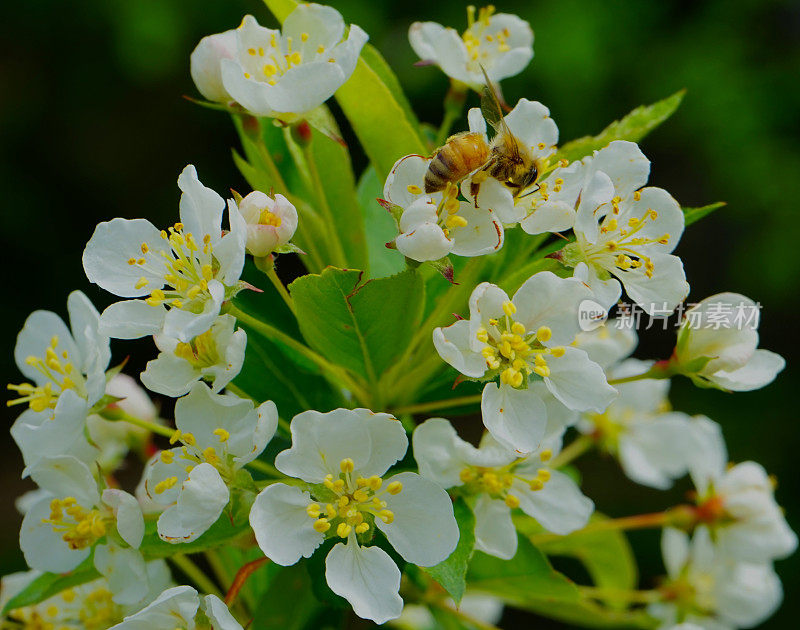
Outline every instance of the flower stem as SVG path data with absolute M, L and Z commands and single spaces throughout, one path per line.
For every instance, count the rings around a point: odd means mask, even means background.
M 662 593 L 659 589 L 647 590 L 621 589 L 600 587 L 584 586 L 578 585 L 577 587 L 583 596 L 601 601 L 611 601 L 621 603 L 651 603 L 659 601 L 664 597 Z
M 182 572 L 203 592 L 209 594 L 214 594 L 220 598 L 224 597 L 222 593 L 214 582 L 186 555 L 182 554 L 176 554 L 168 558 Z
M 152 433 L 167 437 L 172 437 L 176 430 L 162 425 L 135 417 L 116 407 L 113 411 L 114 419 L 104 418 L 108 421 L 124 421 L 150 431 Z M 103 417 L 103 411 L 99 414 Z
M 649 370 L 641 374 L 615 379 L 608 380 L 609 385 L 617 385 L 641 380 L 654 379 L 661 379 L 670 378 L 677 373 L 669 361 L 659 361 L 652 366 Z
M 230 606 L 235 600 L 239 592 L 249 577 L 254 572 L 270 559 L 262 557 L 245 564 L 238 570 L 226 595 L 224 600 L 226 605 Z
M 450 87 L 444 99 L 444 116 L 435 140 L 436 147 L 442 146 L 446 141 L 453 123 L 461 116 L 466 99 L 467 91 L 467 86 L 461 82 L 451 81 Z
M 282 473 L 273 465 L 262 460 L 256 459 L 247 463 L 246 466 L 263 473 L 283 479 L 287 477 Z
M 564 536 L 548 533 L 531 535 L 529 539 L 533 544 L 538 545 L 574 536 L 605 531 L 659 528 L 674 521 L 674 513 L 669 510 L 665 511 L 625 517 L 594 521 L 585 527 Z
M 550 463 L 551 467 L 556 468 L 561 467 L 571 462 L 592 448 L 594 444 L 593 438 L 587 435 L 581 435 L 574 440 L 557 455 L 553 459 Z
M 443 409 L 447 409 L 480 403 L 482 396 L 480 393 L 475 395 L 466 396 L 449 399 L 420 403 L 412 405 L 403 406 L 392 409 L 392 413 L 397 415 L 423 413 Z
M 228 312 L 246 325 L 257 331 L 265 337 L 283 344 L 311 361 L 321 369 L 324 374 L 334 380 L 336 386 L 343 386 L 351 391 L 359 400 L 363 404 L 369 406 L 369 397 L 367 393 L 343 368 L 332 363 L 304 344 L 300 342 L 273 326 L 244 312 L 231 302 L 228 307 Z
M 283 283 L 278 276 L 275 270 L 274 263 L 273 266 L 267 271 L 265 273 L 293 315 L 296 315 L 293 301 L 289 293 Z

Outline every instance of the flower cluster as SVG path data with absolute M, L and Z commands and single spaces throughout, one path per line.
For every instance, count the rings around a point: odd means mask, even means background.
M 161 230 L 145 219 L 116 218 L 97 226 L 83 251 L 86 278 L 120 299 L 100 313 L 80 290 L 67 297 L 68 324 L 49 310 L 30 314 L 18 336 L 14 357 L 26 382 L 10 385 L 9 405 L 24 408 L 10 430 L 36 489 L 20 498 L 20 548 L 31 571 L 4 577 L 0 602 L 10 623 L 27 628 L 234 630 L 285 625 L 288 608 L 302 601 L 305 628 L 340 624 L 333 616 L 347 614 L 404 628 L 488 627 L 508 604 L 559 617 L 550 600 L 563 597 L 569 619 L 592 611 L 591 625 L 714 630 L 754 626 L 774 612 L 783 597 L 772 563 L 794 552 L 798 542 L 775 497 L 775 482 L 757 462 L 729 465 L 721 427 L 710 419 L 671 409 L 670 378 L 683 375 L 700 387 L 742 392 L 769 385 L 785 366 L 782 356 L 758 347 L 758 320 L 737 315 L 755 304 L 743 295 L 723 292 L 685 310 L 673 353 L 664 361 L 634 358 L 638 334 L 606 319 L 624 292 L 651 316 L 657 303 L 674 312 L 690 292 L 681 261 L 674 253 L 686 224 L 684 210 L 666 190 L 646 185 L 651 163 L 623 131 L 571 161 L 558 148 L 558 129 L 546 105 L 523 98 L 505 115 L 497 81 L 521 72 L 532 58 L 532 29 L 516 16 L 470 7 L 464 36 L 433 22 L 412 24 L 408 39 L 424 63 L 438 65 L 452 80 L 450 97 L 484 87 L 484 107 L 468 110 L 468 130 L 446 139 L 455 115 L 438 130 L 444 146 L 429 146 L 395 97 L 395 80 L 374 49 L 360 59 L 367 35 L 328 6 L 266 1 L 284 21 L 281 30 L 266 29 L 248 15 L 237 29 L 204 38 L 191 55 L 191 74 L 201 95 L 235 117 L 246 157 L 236 161 L 254 191 L 226 199 L 201 183 L 193 165 L 180 172 L 179 221 Z M 608 543 L 624 562 L 629 555 L 622 529 L 663 528 L 664 578 L 654 590 L 580 588 L 550 566 L 547 555 L 569 555 L 584 561 L 599 587 L 606 577 L 592 554 Z M 614 519 L 595 512 L 574 462 L 592 448 L 611 458 L 637 484 L 664 491 L 687 475 L 695 486 L 686 503 L 655 513 Z M 323 103 L 353 76 L 359 63 L 363 99 L 381 99 L 367 123 L 347 97 L 340 104 L 372 164 L 357 187 L 344 148 L 332 140 L 333 118 Z M 111 341 L 152 337 L 154 349 L 138 379 L 157 400 L 112 362 Z M 309 271 L 286 288 L 275 270 L 278 256 L 293 253 Z M 388 246 L 372 230 L 378 202 L 395 217 L 399 233 Z M 474 412 L 477 432 L 428 412 Z M 388 260 L 406 267 L 390 278 L 375 271 Z M 613 566 L 615 585 L 636 571 Z M 400 157 L 395 142 L 418 152 Z

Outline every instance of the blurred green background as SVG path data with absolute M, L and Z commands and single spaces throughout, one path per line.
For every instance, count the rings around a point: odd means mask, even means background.
M 756 459 L 779 478 L 778 496 L 796 530 L 800 524 L 796 395 L 799 354 L 797 317 L 800 238 L 797 216 L 800 187 L 800 3 L 787 0 L 604 0 L 542 0 L 499 2 L 497 10 L 516 13 L 530 21 L 536 34 L 534 61 L 522 75 L 503 82 L 506 99 L 513 104 L 522 95 L 548 104 L 565 140 L 599 130 L 634 107 L 687 87 L 686 101 L 674 117 L 642 143 L 653 163 L 651 183 L 668 188 L 682 204 L 693 206 L 724 199 L 729 205 L 690 229 L 679 246 L 695 300 L 725 289 L 745 293 L 763 304 L 762 345 L 786 355 L 790 365 L 773 386 L 758 392 L 733 395 L 694 389 L 685 382 L 676 382 L 672 398 L 679 410 L 710 415 L 724 426 L 732 460 Z M 6 296 L 3 300 L 2 370 L 5 382 L 20 380 L 12 359 L 14 336 L 29 312 L 39 307 L 64 312 L 67 292 L 80 287 L 102 308 L 111 300 L 84 280 L 80 255 L 96 223 L 114 217 L 147 217 L 157 225 L 173 223 L 177 212 L 176 176 L 188 161 L 195 164 L 203 182 L 221 192 L 231 187 L 247 191 L 229 156 L 237 138 L 227 117 L 193 105 L 180 96 L 195 94 L 188 72 L 189 54 L 201 36 L 235 27 L 246 12 L 271 25 L 269 14 L 258 0 L 84 0 L 77 2 L 38 1 L 6 4 L 0 30 L 0 180 Z M 422 120 L 438 124 L 447 81 L 437 68 L 414 68 L 406 31 L 413 20 L 432 20 L 464 29 L 466 16 L 462 2 L 345 0 L 332 2 L 350 22 L 361 24 L 398 74 Z M 666 495 L 628 484 L 612 462 L 593 455 L 581 463 L 587 492 L 607 514 L 624 515 L 660 509 L 682 499 L 686 483 Z M 0 461 L 0 572 L 22 569 L 13 499 L 29 487 L 18 479 L 23 464 L 11 440 L 3 434 Z M 800 554 L 777 565 L 788 599 L 764 628 L 795 628 L 800 611 Z M 631 536 L 642 563 L 643 588 L 661 571 L 656 532 L 639 532 Z M 638 354 L 667 356 L 671 335 L 649 330 Z M 508 611 L 502 627 L 526 627 L 531 618 Z M 116 357 L 147 347 L 117 342 Z M 565 628 L 545 622 L 539 628 Z M 16 414 L 6 411 L 9 427 Z

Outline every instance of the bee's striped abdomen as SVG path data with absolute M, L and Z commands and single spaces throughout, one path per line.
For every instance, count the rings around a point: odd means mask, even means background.
M 482 135 L 475 133 L 464 133 L 452 138 L 435 154 L 425 174 L 424 183 L 426 193 L 431 193 L 443 190 L 449 182 L 458 182 L 471 172 L 485 163 L 489 154 L 489 149 Z

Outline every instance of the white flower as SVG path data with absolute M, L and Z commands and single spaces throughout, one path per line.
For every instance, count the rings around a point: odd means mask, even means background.
M 249 253 L 256 257 L 265 257 L 280 247 L 287 245 L 297 229 L 298 221 L 298 215 L 295 206 L 280 194 L 275 194 L 273 198 L 260 191 L 253 191 L 244 197 L 238 204 L 239 210 L 247 225 L 247 237 L 246 248 Z
M 122 605 L 115 602 L 107 580 L 102 578 L 64 590 L 58 594 L 35 605 L 14 609 L 8 613 L 9 620 L 20 623 L 25 628 L 72 628 L 86 630 L 105 630 L 114 624 L 122 621 L 124 615 L 139 609 L 171 584 L 171 575 L 164 559 L 146 563 L 147 582 L 152 590 L 157 589 L 155 593 L 146 595 L 143 601 L 136 604 Z M 0 588 L 0 610 L 42 573 L 34 570 L 3 576 Z
M 214 595 L 207 595 L 201 598 L 195 589 L 185 585 L 170 588 L 161 593 L 153 602 L 138 612 L 126 617 L 122 622 L 112 626 L 112 630 L 174 630 L 192 630 L 209 627 L 196 623 L 198 611 L 202 612 L 213 630 L 242 630 L 242 626 L 233 617 L 224 602 Z
M 696 444 L 694 433 L 694 420 L 686 414 L 671 411 L 667 397 L 670 381 L 649 379 L 614 385 L 620 394 L 602 414 L 585 414 L 578 426 L 582 432 L 591 435 L 599 442 L 603 449 L 617 457 L 626 475 L 635 482 L 659 489 L 666 489 L 672 486 L 673 481 L 687 474 Z M 605 371 L 609 378 L 617 379 L 644 373 L 653 363 L 629 359 Z
M 279 118 L 287 122 L 292 122 L 320 105 L 330 97 L 350 78 L 368 36 L 360 27 L 352 24 L 344 40 L 345 25 L 340 13 L 331 7 L 314 4 L 300 4 L 285 20 L 281 31 L 261 27 L 253 16 L 247 15 L 236 30 L 236 51 L 232 59 L 221 59 L 222 80 L 224 87 L 234 100 L 255 115 Z
M 185 342 L 208 330 L 218 315 L 223 302 L 237 292 L 244 262 L 246 227 L 233 201 L 227 204 L 231 231 L 223 235 L 221 224 L 225 202 L 216 192 L 200 184 L 194 166 L 188 165 L 177 179 L 182 192 L 180 204 L 180 222 L 166 231 L 160 231 L 145 219 L 130 220 L 118 218 L 98 225 L 83 254 L 84 269 L 89 279 L 111 293 L 126 298 L 149 296 L 146 300 L 126 300 L 110 305 L 101 316 L 101 332 L 115 338 L 130 339 L 161 332 Z
M 302 557 L 310 557 L 327 536 L 339 540 L 326 557 L 326 580 L 332 591 L 349 601 L 357 615 L 380 624 L 401 614 L 403 603 L 399 595 L 400 571 L 387 553 L 378 547 L 369 545 L 378 528 L 404 560 L 422 566 L 432 566 L 446 559 L 455 548 L 459 534 L 449 497 L 441 487 L 415 473 L 402 472 L 383 480 L 387 470 L 405 455 L 409 443 L 401 423 L 390 415 L 362 409 L 337 409 L 326 414 L 308 410 L 294 417 L 291 424 L 292 447 L 278 454 L 274 464 L 283 474 L 306 481 L 305 487 L 280 483 L 271 484 L 259 494 L 250 513 L 250 522 L 259 545 L 266 556 L 279 565 L 292 565 Z
M 501 223 L 490 210 L 479 208 L 468 202 L 458 200 L 458 188 L 451 184 L 442 192 L 424 194 L 424 177 L 431 159 L 418 155 L 407 155 L 396 162 L 385 182 L 384 195 L 386 200 L 402 209 L 400 220 L 400 234 L 395 241 L 398 250 L 406 256 L 420 262 L 438 260 L 451 253 L 462 256 L 477 256 L 491 253 L 500 249 L 504 239 L 504 231 Z
M 25 513 L 20 534 L 20 545 L 29 566 L 38 570 L 61 573 L 74 569 L 94 551 L 94 566 L 107 579 L 116 603 L 129 604 L 139 601 L 146 594 L 148 585 L 145 563 L 138 549 L 144 534 L 144 522 L 142 512 L 136 499 L 128 493 L 115 489 L 100 490 L 89 468 L 76 458 L 69 456 L 55 456 L 41 459 L 30 471 L 33 480 L 47 493 Z
M 517 538 L 511 514 L 512 508 L 521 508 L 525 513 L 534 518 L 547 530 L 559 534 L 567 534 L 585 526 L 594 508 L 593 502 L 582 494 L 575 482 L 567 475 L 551 468 L 547 463 L 560 449 L 560 436 L 546 441 L 539 450 L 520 459 L 517 453 L 504 448 L 486 433 L 478 449 L 461 439 L 448 421 L 441 418 L 432 418 L 418 426 L 413 433 L 414 455 L 422 475 L 447 488 L 458 487 L 465 493 L 478 496 L 474 505 L 476 549 L 504 559 L 510 559 L 516 554 Z
M 611 319 L 596 329 L 589 331 L 582 331 L 577 335 L 573 345 L 585 351 L 591 360 L 595 362 L 605 369 L 612 368 L 631 355 L 638 343 L 638 336 L 633 327 L 625 326 L 621 320 Z
M 171 543 L 191 542 L 200 536 L 217 520 L 230 499 L 229 486 L 233 483 L 235 472 L 258 457 L 274 434 L 278 424 L 278 414 L 274 403 L 267 401 L 254 410 L 252 401 L 241 399 L 235 396 L 215 394 L 203 383 L 195 383 L 188 395 L 178 400 L 175 407 L 175 422 L 177 429 L 170 442 L 180 442 L 182 446 L 159 452 L 147 464 L 144 472 L 145 490 L 151 500 L 167 507 L 158 519 L 158 532 L 161 539 Z
M 662 622 L 661 628 L 668 628 L 680 621 L 694 624 L 706 630 L 729 630 L 754 627 L 772 615 L 782 601 L 782 586 L 770 563 L 735 562 L 715 548 L 707 529 L 701 528 L 696 531 L 691 541 L 686 534 L 678 530 L 666 528 L 662 538 L 662 555 L 670 580 L 661 589 L 674 595 L 667 601 L 651 605 L 647 611 Z
M 20 449 L 27 467 L 33 466 L 41 457 L 69 453 L 90 461 L 95 452 L 85 439 L 84 428 L 86 417 L 91 407 L 101 399 L 106 387 L 105 370 L 110 360 L 109 339 L 99 332 L 99 315 L 87 297 L 78 290 L 69 295 L 67 305 L 70 318 L 70 328 L 53 312 L 40 310 L 30 314 L 18 336 L 15 351 L 15 359 L 21 373 L 33 382 L 7 386 L 20 397 L 9 401 L 8 405 L 26 404 L 28 408 L 19 417 L 11 429 L 11 433 Z
M 151 433 L 146 429 L 124 421 L 110 421 L 97 414 L 90 414 L 86 420 L 86 426 L 91 442 L 98 449 L 92 452 L 92 460 L 82 460 L 86 463 L 95 463 L 105 472 L 110 472 L 116 469 L 131 448 L 143 447 Z M 107 409 L 112 410 L 117 408 L 134 417 L 150 422 L 160 423 L 155 405 L 141 386 L 132 377 L 119 372 L 109 380 L 106 386 L 106 394 L 121 399 L 107 405 Z
M 785 360 L 778 354 L 758 347 L 759 306 L 747 297 L 734 293 L 721 293 L 705 299 L 687 311 L 678 334 L 674 365 L 681 372 L 692 378 L 697 383 L 734 391 L 748 391 L 761 388 L 772 382 L 785 365 Z
M 549 272 L 540 272 L 528 279 L 511 299 L 498 287 L 489 283 L 479 284 L 470 297 L 470 320 L 461 320 L 446 328 L 434 329 L 433 342 L 441 357 L 465 376 L 475 379 L 493 380 L 499 376 L 499 385 L 491 382 L 484 387 L 481 406 L 484 424 L 496 439 L 508 448 L 524 454 L 535 450 L 546 432 L 548 412 L 539 388 L 530 386 L 542 381 L 551 394 L 570 410 L 602 412 L 616 395 L 616 390 L 609 386 L 601 367 L 590 360 L 583 350 L 564 346 L 573 342 L 578 331 L 578 305 L 591 294 L 583 284 L 573 279 L 562 279 Z
M 547 170 L 550 158 L 555 152 L 559 134 L 556 123 L 550 116 L 549 108 L 538 102 L 520 99 L 515 107 L 504 118 L 506 126 L 519 145 L 519 149 L 527 154 L 532 164 L 536 169 L 537 177 Z M 523 194 L 524 187 L 518 187 L 516 197 L 507 185 L 479 170 L 461 184 L 461 193 L 475 205 L 492 210 L 504 224 L 514 224 L 526 216 L 529 194 Z M 572 226 L 574 211 L 570 209 L 568 219 L 565 224 L 562 210 L 553 212 L 544 208 L 539 215 L 538 224 L 546 227 L 542 231 L 558 231 Z M 480 109 L 474 108 L 468 112 L 468 121 L 470 132 L 481 134 L 488 144 L 487 126 Z M 477 194 L 473 199 L 473 185 L 479 185 Z M 542 189 L 543 182 L 538 184 L 538 190 Z
M 221 66 L 222 59 L 231 59 L 235 56 L 237 48 L 237 38 L 235 29 L 202 38 L 191 54 L 190 59 L 190 71 L 192 79 L 199 92 L 207 99 L 212 102 L 227 103 L 233 100 L 225 88 L 222 81 Z
M 149 361 L 141 377 L 142 383 L 152 391 L 174 397 L 179 397 L 189 392 L 195 382 L 202 380 L 212 383 L 212 392 L 217 393 L 239 374 L 244 361 L 247 339 L 245 331 L 241 329 L 235 330 L 236 319 L 229 315 L 223 315 L 218 317 L 210 329 L 186 343 L 165 335 L 155 335 L 155 342 L 161 352 L 156 359 Z
M 476 88 L 485 84 L 481 66 L 485 69 L 490 80 L 494 82 L 520 73 L 528 64 L 533 56 L 533 31 L 527 22 L 512 14 L 495 13 L 492 5 L 480 9 L 476 18 L 474 5 L 468 7 L 468 28 L 461 37 L 455 29 L 432 22 L 414 22 L 409 29 L 409 40 L 413 49 L 422 61 L 435 63 L 451 78 Z
M 765 562 L 786 557 L 797 548 L 797 536 L 788 525 L 781 509 L 774 498 L 774 482 L 761 465 L 751 461 L 742 462 L 731 467 L 727 466 L 727 452 L 719 425 L 706 418 L 696 424 L 695 435 L 700 447 L 694 451 L 690 470 L 697 492 L 697 514 L 700 521 L 706 523 L 720 552 L 734 559 L 750 562 Z
M 684 228 L 684 215 L 678 203 L 663 189 L 653 187 L 641 188 L 646 184 L 649 172 L 649 162 L 634 142 L 614 141 L 605 148 L 584 159 L 574 173 L 562 175 L 564 189 L 592 190 L 591 199 L 581 196 L 574 227 L 576 242 L 563 248 L 562 258 L 565 263 L 575 267 L 575 276 L 588 284 L 600 304 L 609 308 L 618 300 L 623 284 L 629 296 L 649 314 L 669 314 L 686 296 L 689 290 L 681 260 L 671 253 L 677 245 Z M 566 180 L 577 177 L 577 184 Z

